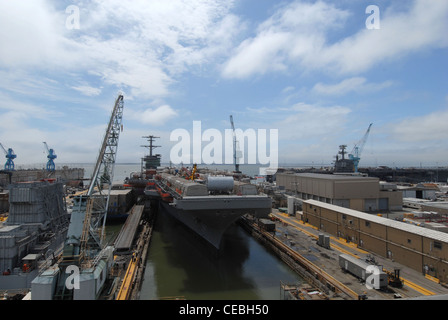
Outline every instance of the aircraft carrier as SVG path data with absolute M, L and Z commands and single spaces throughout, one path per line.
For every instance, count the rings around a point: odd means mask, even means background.
M 258 218 L 267 218 L 271 210 L 272 202 L 270 197 L 264 194 L 259 194 L 255 185 L 235 181 L 233 176 L 218 176 L 208 175 L 203 179 L 188 179 L 169 170 L 156 176 L 156 189 L 160 196 L 160 208 L 180 221 L 213 246 L 219 250 L 222 236 L 227 229 L 243 215 L 250 214 Z M 149 196 L 154 192 L 150 190 L 145 191 Z
M 124 184 L 137 188 L 145 186 L 144 193 L 147 200 L 151 202 L 151 206 L 169 214 L 186 226 L 215 248 L 219 250 L 222 236 L 229 226 L 245 214 L 251 214 L 256 217 L 263 218 L 269 215 L 272 205 L 272 200 L 268 195 L 259 193 L 255 185 L 245 182 L 239 181 L 242 177 L 240 172 L 223 172 L 219 174 L 205 170 L 199 172 L 196 165 L 188 169 L 184 167 L 179 169 L 172 167 L 164 168 L 160 167 L 161 158 L 159 154 L 154 154 L 152 149 L 160 147 L 154 145 L 154 140 L 159 137 L 148 136 L 149 145 L 143 147 L 149 147 L 149 154 L 142 159 L 142 172 L 140 176 L 133 179 L 127 179 Z

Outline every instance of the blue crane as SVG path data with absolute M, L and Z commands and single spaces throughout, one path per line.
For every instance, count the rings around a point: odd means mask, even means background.
M 354 162 L 354 166 L 355 172 L 358 172 L 358 165 L 361 158 L 361 154 L 368 137 L 370 132 L 370 130 L 373 124 L 371 123 L 362 139 L 356 144 L 355 145 L 353 149 L 349 155 L 349 159 L 353 161 Z
M 13 149 L 9 148 L 8 150 L 5 149 L 1 143 L 0 142 L 0 146 L 3 150 L 7 159 L 4 168 L 5 171 L 14 171 L 15 167 L 13 160 L 18 157 L 17 156 L 14 152 Z
M 48 160 L 46 167 L 47 171 L 52 172 L 56 171 L 55 170 L 55 165 L 53 160 L 57 158 L 57 156 L 54 152 L 54 150 L 49 148 L 46 142 L 43 142 L 45 146 L 47 152 L 47 156 Z

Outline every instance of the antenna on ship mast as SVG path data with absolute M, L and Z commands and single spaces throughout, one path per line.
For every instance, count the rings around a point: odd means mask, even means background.
M 143 145 L 140 147 L 149 148 L 149 155 L 142 158 L 142 164 L 141 173 L 145 172 L 146 175 L 149 176 L 155 173 L 155 170 L 160 166 L 161 162 L 161 155 L 159 154 L 153 154 L 153 149 L 162 147 L 154 145 L 154 143 L 155 139 L 159 139 L 161 137 L 158 137 L 150 135 L 151 136 L 143 136 L 143 138 L 147 139 L 149 143 L 149 145 Z
M 143 136 L 143 138 L 147 139 L 149 143 L 149 145 L 142 145 L 141 147 L 149 148 L 150 152 L 149 156 L 153 157 L 153 149 L 161 147 L 162 146 L 157 146 L 153 145 L 155 139 L 159 139 L 161 137 L 157 137 L 150 135 L 152 136 Z

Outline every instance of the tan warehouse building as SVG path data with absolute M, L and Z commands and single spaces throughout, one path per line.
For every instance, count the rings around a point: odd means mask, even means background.
M 303 201 L 303 213 L 301 217 L 303 221 L 312 225 L 325 232 L 352 242 L 365 250 L 393 260 L 423 273 L 437 278 L 444 283 L 448 283 L 448 233 L 441 232 L 361 212 L 313 200 Z
M 331 174 L 325 174 L 305 173 L 299 174 L 277 173 L 276 178 L 277 186 L 282 187 L 288 191 L 295 194 L 298 198 L 305 200 L 311 199 L 361 211 L 370 212 L 393 210 L 401 210 L 403 205 L 403 199 L 402 194 L 395 185 L 380 183 L 378 178 L 358 176 Z

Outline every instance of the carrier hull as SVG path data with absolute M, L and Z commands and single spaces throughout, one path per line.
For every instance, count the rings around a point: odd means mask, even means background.
M 204 197 L 188 197 L 180 199 L 175 199 L 171 202 L 160 201 L 163 211 L 167 213 L 182 223 L 218 250 L 220 247 L 222 236 L 229 227 L 242 216 L 246 214 L 251 214 L 259 218 L 264 218 L 268 216 L 271 210 L 271 198 L 264 196 L 208 196 Z

